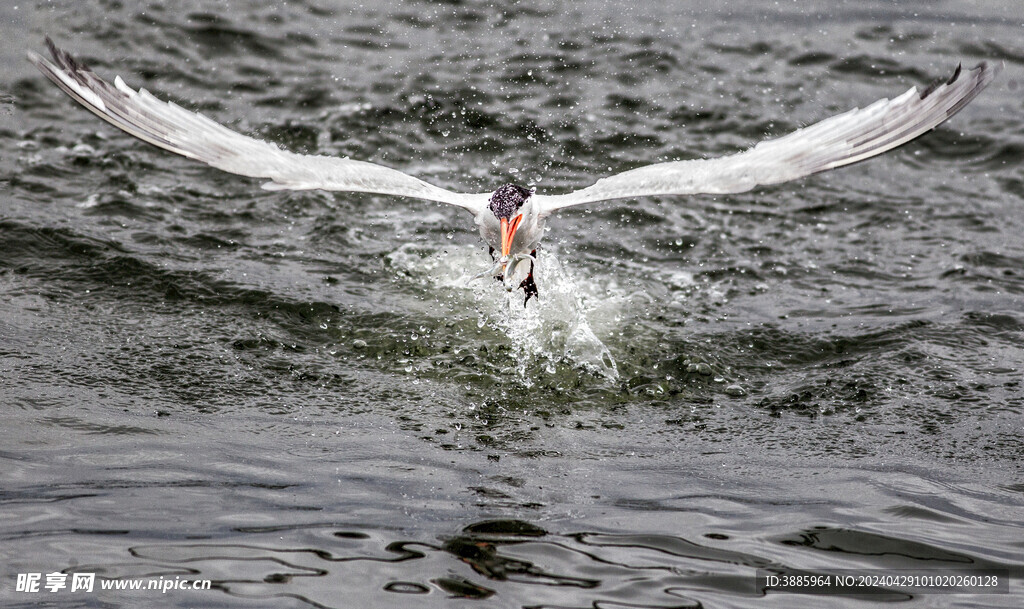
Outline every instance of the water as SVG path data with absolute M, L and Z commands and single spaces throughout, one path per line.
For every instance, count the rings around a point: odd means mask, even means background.
M 1020 69 L 1024 55 L 1015 3 L 941 3 L 903 8 L 887 3 L 724 3 L 695 10 L 665 3 L 414 3 L 382 2 L 338 8 L 330 2 L 24 3 L 0 7 L 0 377 L 4 423 L 0 432 L 0 594 L 6 606 L 153 606 L 384 607 L 399 605 L 517 607 L 864 607 L 887 601 L 927 607 L 1020 606 L 1023 561 L 1024 347 Z M 553 217 L 537 271 L 541 299 L 525 309 L 493 280 L 466 281 L 487 264 L 486 251 L 464 211 L 375 195 L 275 192 L 141 145 L 77 109 L 22 58 L 48 34 L 97 69 L 289 148 L 383 162 L 451 189 L 481 192 L 512 180 L 555 193 L 587 185 L 599 176 L 656 161 L 720 154 L 951 73 L 958 61 L 1004 60 L 1000 78 L 949 125 L 883 159 L 743 195 L 614 202 Z M 1006 568 L 1013 579 L 1009 595 L 799 596 L 755 590 L 755 569 L 962 569 Z M 212 591 L 15 593 L 16 573 L 95 572 L 101 579 L 210 579 Z

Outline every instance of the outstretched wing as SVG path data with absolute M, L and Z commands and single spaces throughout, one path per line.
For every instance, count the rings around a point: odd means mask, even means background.
M 545 215 L 561 208 L 605 200 L 655 195 L 720 194 L 744 192 L 760 185 L 780 183 L 868 159 L 906 143 L 934 128 L 959 111 L 988 85 L 1001 68 L 1001 64 L 989 65 L 983 62 L 965 73 L 958 67 L 950 79 L 920 91 L 915 87 L 893 100 L 882 99 L 862 109 L 856 109 L 827 119 L 777 139 L 765 141 L 744 152 L 722 158 L 669 162 L 641 167 L 599 180 L 594 185 L 568 194 L 550 196 L 534 195 Z
M 197 113 L 190 112 L 173 103 L 161 101 L 144 89 L 137 91 L 130 88 L 117 76 L 112 86 L 47 38 L 46 43 L 52 55 L 53 62 L 29 50 L 28 59 L 66 93 L 103 120 L 140 139 L 161 148 L 234 174 L 273 180 L 263 185 L 265 189 L 324 190 L 364 192 L 420 198 L 460 206 L 476 214 L 486 206 L 488 194 L 461 194 L 437 187 L 399 171 L 372 163 L 344 158 L 298 154 L 282 150 L 274 144 L 239 134 Z

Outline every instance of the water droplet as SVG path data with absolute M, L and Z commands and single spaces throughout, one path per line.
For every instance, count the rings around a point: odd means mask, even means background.
M 725 394 L 735 397 L 741 397 L 746 395 L 746 391 L 738 384 L 732 384 L 725 388 Z

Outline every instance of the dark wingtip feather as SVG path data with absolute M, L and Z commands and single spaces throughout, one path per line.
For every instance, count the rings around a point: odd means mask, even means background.
M 959 62 L 952 76 L 947 79 L 936 79 L 925 88 L 920 94 L 919 98 L 923 100 L 932 94 L 935 90 L 944 85 L 949 85 L 955 82 L 960 75 L 961 74 L 962 64 Z
M 68 52 L 56 46 L 50 37 L 46 35 L 45 43 L 56 64 L 65 70 L 64 71 L 76 78 L 80 83 L 82 81 L 78 73 L 85 72 L 91 72 L 90 68 L 83 62 L 77 59 Z
M 921 91 L 919 97 L 922 101 L 932 94 L 942 83 L 941 79 L 933 82 Z
M 88 81 L 93 72 L 85 62 L 80 61 L 68 52 L 58 47 L 49 36 L 45 36 L 45 43 L 53 59 L 54 63 L 65 75 L 70 77 L 80 84 L 84 85 L 88 88 L 90 86 Z
M 59 48 L 56 45 L 50 37 L 46 35 L 45 39 L 45 43 L 54 61 L 59 65 L 63 66 L 67 64 L 67 59 L 71 59 L 72 63 L 74 61 L 67 52 L 63 51 Z
M 962 73 L 962 62 L 958 64 L 952 75 L 947 79 L 937 79 L 921 91 L 919 97 L 923 100 L 932 94 L 937 89 L 942 86 L 946 86 L 954 84 L 960 77 Z M 997 72 L 1001 69 L 1001 65 L 990 66 L 987 61 L 983 61 L 968 71 L 972 73 L 979 71 L 983 73 L 988 72 L 990 78 L 983 80 L 982 86 L 986 85 Z
M 991 67 L 985 62 L 981 62 L 974 68 L 969 71 L 971 77 L 974 81 L 971 90 L 965 93 L 961 99 L 947 110 L 947 117 L 952 116 L 958 112 L 978 95 L 995 77 L 1003 65 L 997 64 Z
M 962 67 L 962 63 L 958 63 L 958 64 L 952 76 L 947 80 L 945 84 L 950 85 L 954 83 L 957 80 L 961 73 Z

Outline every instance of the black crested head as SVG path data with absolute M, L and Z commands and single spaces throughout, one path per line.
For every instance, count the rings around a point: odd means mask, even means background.
M 514 213 L 520 209 L 528 197 L 532 194 L 530 190 L 514 184 L 507 184 L 498 188 L 491 196 L 489 206 L 491 210 L 497 218 L 511 219 Z

